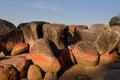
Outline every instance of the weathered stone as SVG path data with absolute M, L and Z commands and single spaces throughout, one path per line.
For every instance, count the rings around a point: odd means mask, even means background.
M 28 80 L 42 80 L 42 73 L 40 69 L 37 65 L 31 65 L 28 70 L 27 77 Z
M 107 53 L 105 54 L 100 55 L 100 57 L 99 64 L 102 65 L 108 65 L 106 64 L 114 63 L 116 60 L 117 62 L 118 56 L 117 54 L 109 54 Z
M 110 26 L 110 27 L 119 37 L 120 39 L 120 26 Z
M 0 19 L 0 35 L 4 35 L 8 33 L 9 32 L 10 32 L 15 29 L 16 29 L 15 25 L 8 21 Z
M 48 22 L 35 21 L 33 22 L 28 23 L 30 24 L 26 24 L 23 28 L 22 26 L 23 35 L 24 33 L 24 38 L 26 43 L 29 43 L 30 47 L 34 44 L 34 41 L 38 39 L 43 37 L 43 33 L 42 28 L 43 28 L 43 24 L 47 23 Z
M 11 65 L 7 64 L 4 64 L 0 63 L 0 80 L 20 80 L 20 76 L 19 73 L 16 68 Z
M 16 57 L 13 58 L 2 60 L 0 62 L 6 64 L 11 64 L 12 65 L 20 72 L 20 76 L 21 78 L 25 78 L 27 75 L 27 71 L 30 64 L 28 60 L 24 58 Z
M 107 70 L 107 66 L 97 66 L 99 65 L 93 66 L 85 66 L 76 64 L 76 65 L 73 66 L 67 70 L 62 74 L 58 80 L 104 80 L 104 76 Z
M 20 53 L 25 51 L 28 50 L 28 44 L 26 43 L 19 43 L 14 46 L 12 51 L 11 54 L 13 56 L 20 54 Z
M 20 43 L 18 42 L 23 42 L 23 34 L 21 30 L 16 29 L 10 32 L 5 35 L 1 35 L 0 38 L 0 43 L 3 48 L 3 52 L 5 49 L 7 51 L 11 51 L 15 44 Z
M 59 60 L 59 52 L 57 48 L 53 42 L 47 39 L 43 38 L 42 38 L 38 40 L 37 40 L 33 46 L 32 46 L 30 50 L 30 54 L 31 58 L 34 63 L 34 64 L 39 65 L 39 66 L 43 71 L 48 72 L 58 72 L 61 68 L 61 64 Z
M 0 53 L 0 57 L 5 57 L 6 56 L 6 52 L 5 54 L 2 50 Z
M 45 74 L 44 80 L 57 80 L 57 73 L 49 72 Z
M 112 31 L 109 27 L 106 27 L 98 36 L 95 42 L 94 43 L 94 44 L 97 49 L 99 53 L 99 54 L 103 54 L 108 53 L 108 54 L 115 49 L 116 49 L 117 45 L 118 41 L 119 43 L 119 38 L 117 34 Z
M 58 48 L 58 49 L 62 49 L 67 47 L 67 41 L 68 31 L 68 27 L 66 25 L 62 24 L 44 24 L 43 27 L 43 32 L 44 38 L 46 38 L 54 42 Z
M 21 30 L 22 30 L 23 27 L 29 23 L 22 23 L 18 25 L 17 28 Z
M 107 25 L 101 24 L 96 24 L 92 25 L 89 29 L 76 29 L 75 34 L 74 32 L 75 36 L 76 37 L 74 37 L 77 42 L 82 41 L 88 41 L 93 43 L 96 39 L 99 34 L 100 34 L 102 30 L 104 30 L 105 27 L 107 27 Z
M 80 42 L 75 45 L 73 51 L 73 55 L 74 55 L 77 62 L 77 63 L 85 65 L 94 65 L 98 64 L 98 57 L 99 57 L 98 53 L 96 49 L 91 43 L 83 41 L 84 42 Z

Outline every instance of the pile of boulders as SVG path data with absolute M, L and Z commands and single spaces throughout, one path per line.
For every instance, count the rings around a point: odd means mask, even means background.
M 119 80 L 120 78 L 118 75 L 120 72 L 120 26 L 110 26 L 103 24 L 95 24 L 88 28 L 87 26 L 83 25 L 69 25 L 54 23 L 55 24 L 42 21 L 35 21 L 26 23 L 22 23 L 17 27 L 13 24 L 5 20 L 0 19 L 0 80 L 111 80 L 115 78 L 117 78 L 114 80 Z M 115 75 L 112 75 L 114 71 Z

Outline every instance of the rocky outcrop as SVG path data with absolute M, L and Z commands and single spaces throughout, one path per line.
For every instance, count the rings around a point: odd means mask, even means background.
M 10 22 L 3 20 L 0 19 L 0 80 L 110 80 L 117 79 L 119 80 L 120 58 L 120 31 L 119 26 L 110 26 L 103 24 L 95 24 L 90 27 L 88 27 L 84 25 L 68 25 L 55 23 L 55 24 L 42 21 L 34 21 L 25 23 L 21 23 L 17 28 Z

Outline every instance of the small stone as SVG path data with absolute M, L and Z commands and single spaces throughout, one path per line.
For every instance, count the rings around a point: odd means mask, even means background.
M 35 65 L 31 65 L 28 70 L 27 79 L 30 80 L 42 80 L 42 73 L 40 68 L 38 67 L 40 66 Z
M 28 50 L 28 44 L 26 43 L 19 43 L 14 46 L 12 51 L 11 54 L 13 56 L 20 54 L 20 53 Z
M 56 73 L 49 72 L 45 74 L 44 80 L 57 80 L 57 73 Z

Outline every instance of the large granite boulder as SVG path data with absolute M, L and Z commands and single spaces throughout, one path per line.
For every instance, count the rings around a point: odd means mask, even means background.
M 8 21 L 0 19 L 0 35 L 4 35 L 8 33 L 9 32 L 10 32 L 15 29 L 16 29 L 15 25 Z
M 43 27 L 43 34 L 44 38 L 46 38 L 54 42 L 58 48 L 58 49 L 62 49 L 67 47 L 67 41 L 68 31 L 68 27 L 66 25 L 62 24 L 44 24 Z
M 0 80 L 20 80 L 20 76 L 18 70 L 13 66 L 9 64 L 6 64 L 0 63 Z
M 107 28 L 103 28 L 105 29 L 101 31 L 101 32 L 97 37 L 94 43 L 94 44 L 97 49 L 100 55 L 101 54 L 106 54 L 107 53 L 108 54 L 112 51 L 117 48 L 117 45 L 119 41 L 119 38 L 117 34 L 113 32 L 111 28 L 109 27 L 105 27 Z
M 14 57 L 12 58 L 4 59 L 0 61 L 0 63 L 7 64 L 11 64 L 12 65 L 19 71 L 21 79 L 22 78 L 26 78 L 27 76 L 28 67 L 30 66 L 30 62 L 26 59 L 21 57 Z
M 42 32 L 43 28 L 43 24 L 47 23 L 48 22 L 37 21 L 33 21 L 35 22 L 31 22 L 27 24 L 22 24 L 25 25 L 21 28 L 22 30 L 24 35 L 24 39 L 26 43 L 29 43 L 30 47 L 34 44 L 34 41 L 38 39 L 43 37 L 43 30 Z
M 80 29 L 78 28 L 77 30 L 77 27 L 75 33 L 74 31 L 75 36 L 74 37 L 77 42 L 82 41 L 88 41 L 93 43 L 96 39 L 97 37 L 101 32 L 102 31 L 103 31 L 105 27 L 109 27 L 107 25 L 103 24 L 94 24 L 88 29 Z
M 95 47 L 93 47 L 95 46 L 91 44 L 93 43 L 82 41 L 84 42 L 80 42 L 75 45 L 73 50 L 71 51 L 73 51 L 73 55 L 74 55 L 76 60 L 78 64 L 87 65 L 92 65 L 90 66 L 94 65 L 97 65 L 98 63 L 99 54 L 98 53 Z
M 1 46 L 0 47 L 3 47 L 1 48 L 0 49 L 2 49 L 4 51 L 11 51 L 15 44 L 20 43 L 18 42 L 23 42 L 23 34 L 21 30 L 17 29 L 16 29 L 12 31 L 7 33 L 8 34 L 2 35 L 0 35 L 0 44 Z
M 107 70 L 107 66 L 97 66 L 99 65 L 93 66 L 86 66 L 77 64 L 73 66 L 67 70 L 62 74 L 58 80 L 105 80 L 104 77 Z
M 58 49 L 53 42 L 47 39 L 43 38 L 40 38 L 42 39 L 37 40 L 33 46 L 31 47 L 30 51 L 30 55 L 32 60 L 34 64 L 38 65 L 44 72 L 58 72 L 61 68 L 62 66 L 59 59 L 59 53 Z

